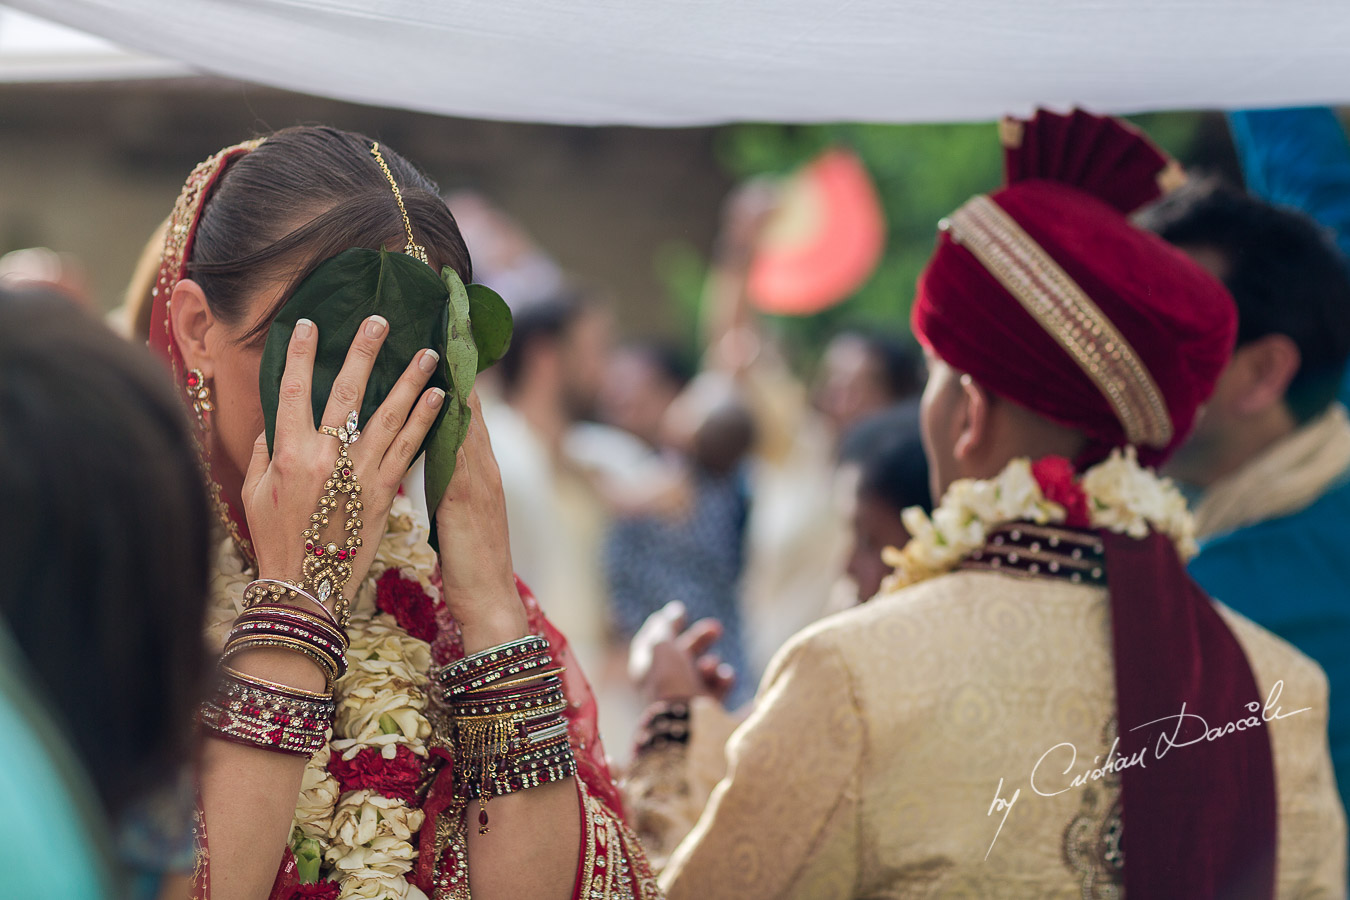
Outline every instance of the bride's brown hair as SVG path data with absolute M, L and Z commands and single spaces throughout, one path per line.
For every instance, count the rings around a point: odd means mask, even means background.
M 186 271 L 202 288 L 214 315 L 230 324 L 241 322 L 246 313 L 247 298 L 263 283 L 281 279 L 286 286 L 276 303 L 245 336 L 245 341 L 260 338 L 294 287 L 324 261 L 349 248 L 401 247 L 406 241 L 403 219 L 387 178 L 371 153 L 371 138 L 325 126 L 287 128 L 270 136 L 255 149 L 231 162 L 203 208 Z M 381 144 L 381 153 L 399 186 L 417 243 L 424 245 L 434 269 L 450 266 L 466 284 L 473 280 L 469 253 L 455 220 L 434 183 L 402 157 Z

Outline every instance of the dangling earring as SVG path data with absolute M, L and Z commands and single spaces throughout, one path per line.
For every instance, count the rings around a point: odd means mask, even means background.
M 195 368 L 188 370 L 186 378 L 186 391 L 196 417 L 200 430 L 204 432 L 208 431 L 210 427 L 207 415 L 213 411 L 214 407 L 211 397 L 210 388 L 200 370 Z

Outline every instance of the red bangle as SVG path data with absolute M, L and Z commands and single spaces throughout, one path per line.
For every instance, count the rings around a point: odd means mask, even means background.
M 218 738 L 266 750 L 308 757 L 324 746 L 332 723 L 335 707 L 331 694 L 317 694 L 255 678 L 222 665 L 220 682 L 213 696 L 203 703 L 198 718 L 204 728 Z

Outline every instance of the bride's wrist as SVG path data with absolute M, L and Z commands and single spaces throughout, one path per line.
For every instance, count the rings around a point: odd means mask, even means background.
M 460 619 L 461 636 L 465 653 L 471 654 L 524 637 L 529 633 L 528 621 L 517 599 L 516 604 L 518 610 L 500 609 L 488 613 Z

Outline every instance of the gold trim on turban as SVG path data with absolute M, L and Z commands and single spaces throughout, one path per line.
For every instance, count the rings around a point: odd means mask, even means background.
M 1012 217 L 987 196 L 975 196 L 942 223 L 956 241 L 969 250 L 1088 375 L 1112 407 L 1130 443 L 1156 447 L 1169 445 L 1175 430 L 1161 392 L 1136 353 L 1103 312 L 1050 255 L 1031 238 Z

